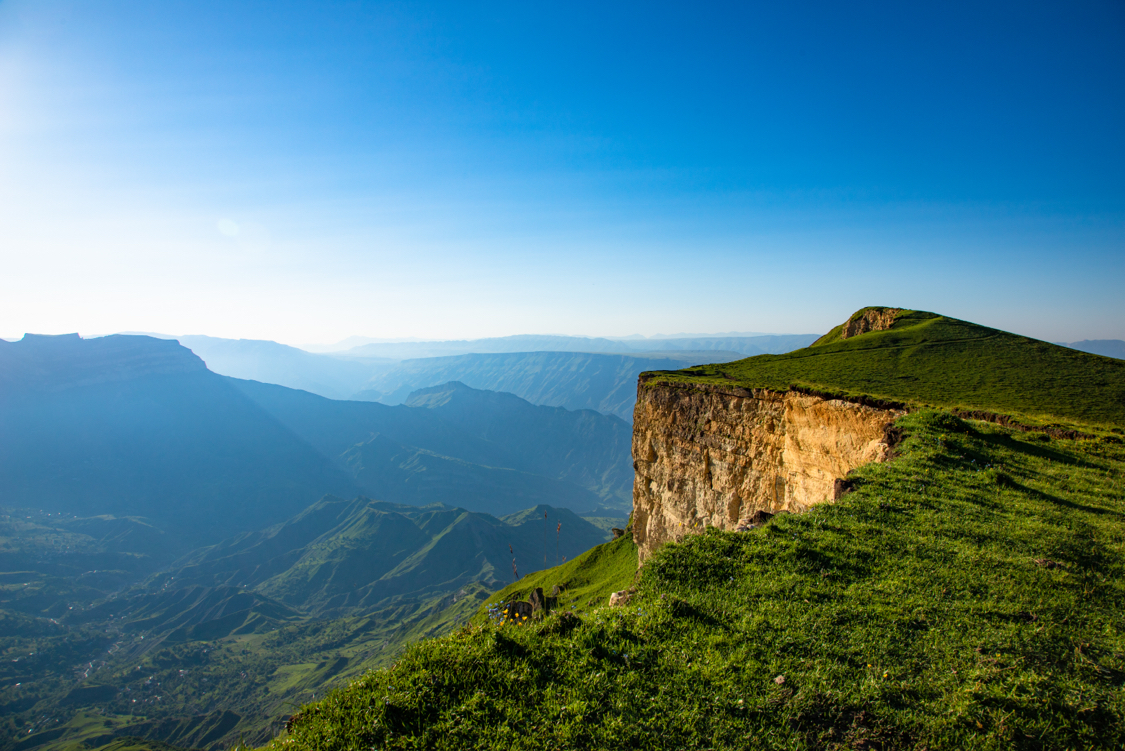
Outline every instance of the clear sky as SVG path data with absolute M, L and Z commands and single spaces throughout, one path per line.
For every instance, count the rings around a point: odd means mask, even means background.
M 238 2 L 7 0 L 0 2 L 0 335 L 136 330 L 314 343 L 350 336 L 456 338 L 531 333 L 611 335 L 722 331 L 821 332 L 867 304 L 927 309 L 1050 340 L 1125 338 L 1125 3 L 1107 2 L 918 3 Z

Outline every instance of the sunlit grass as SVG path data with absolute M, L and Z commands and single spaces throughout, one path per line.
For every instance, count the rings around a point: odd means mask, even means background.
M 649 382 L 700 383 L 784 391 L 794 386 L 845 396 L 864 396 L 921 405 L 1019 414 L 1024 420 L 1080 422 L 1119 426 L 1125 425 L 1125 361 L 1091 354 L 954 319 L 918 311 L 905 311 L 890 330 L 868 333 L 841 341 L 826 334 L 819 344 L 782 355 L 761 355 L 733 362 L 658 373 Z
M 856 492 L 804 515 L 784 516 L 749 534 L 709 532 L 663 548 L 643 569 L 636 596 L 626 607 L 596 609 L 577 620 L 557 617 L 526 626 L 477 624 L 411 648 L 393 669 L 378 671 L 304 709 L 274 747 L 312 749 L 430 748 L 1119 748 L 1125 745 L 1125 584 L 1125 504 L 1122 500 L 1125 449 L 1112 441 L 1045 441 L 987 424 L 968 425 L 944 413 L 916 413 L 900 421 L 908 435 L 898 460 L 861 469 Z

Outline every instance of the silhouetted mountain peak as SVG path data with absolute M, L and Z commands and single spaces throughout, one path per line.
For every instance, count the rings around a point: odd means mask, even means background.
M 87 339 L 75 334 L 53 336 L 26 334 L 20 341 L 5 342 L 0 350 L 0 384 L 14 390 L 55 391 L 96 384 L 132 380 L 149 376 L 205 372 L 206 367 L 201 359 L 177 342 L 145 336 L 119 335 Z

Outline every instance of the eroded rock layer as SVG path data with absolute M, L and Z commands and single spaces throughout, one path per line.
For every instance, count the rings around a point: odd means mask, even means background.
M 873 331 L 882 331 L 890 329 L 898 315 L 903 312 L 902 309 L 892 308 L 871 308 L 865 310 L 860 314 L 853 317 L 843 325 L 840 335 L 840 339 L 845 339 Z
M 903 412 L 797 393 L 695 384 L 640 383 L 634 415 L 633 450 L 635 473 L 633 496 L 633 530 L 641 562 L 665 542 L 712 526 L 731 531 L 746 523 L 756 510 L 798 512 L 833 498 L 835 481 L 862 464 L 883 460 L 889 455 L 888 426 Z

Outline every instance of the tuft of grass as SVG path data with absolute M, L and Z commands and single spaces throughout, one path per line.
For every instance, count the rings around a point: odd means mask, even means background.
M 1016 413 L 1049 422 L 1058 420 L 1100 425 L 1125 425 L 1125 361 L 1094 355 L 920 310 L 900 313 L 890 329 L 839 340 L 839 326 L 809 347 L 782 355 L 761 355 L 733 362 L 642 374 L 642 386 L 665 382 L 687 386 L 702 383 L 786 391 L 793 386 L 850 397 L 866 396 L 924 406 Z
M 906 434 L 897 459 L 857 470 L 855 492 L 804 515 L 780 516 L 751 533 L 708 532 L 662 548 L 643 568 L 628 606 L 596 609 L 577 619 L 557 615 L 530 626 L 495 625 L 482 621 L 408 649 L 399 662 L 301 709 L 271 749 L 653 748 L 807 748 L 1048 749 L 1125 747 L 1125 449 L 1120 442 L 1051 439 L 933 411 L 917 411 L 898 421 Z

